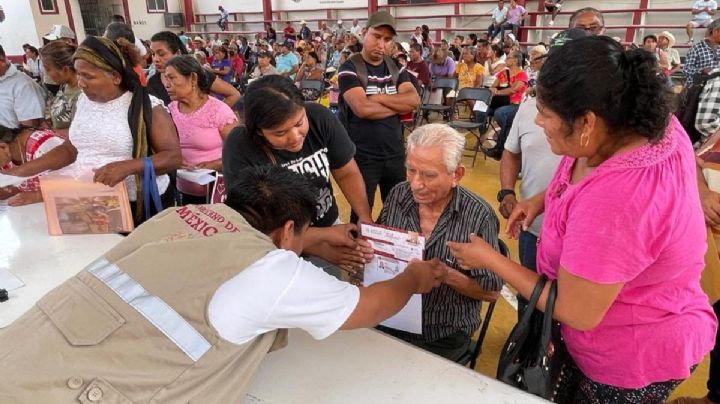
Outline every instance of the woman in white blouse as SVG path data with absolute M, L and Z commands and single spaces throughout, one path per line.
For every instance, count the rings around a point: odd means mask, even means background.
M 131 203 L 135 211 L 135 223 L 144 221 L 141 186 L 147 186 L 140 181 L 144 171 L 144 157 L 150 156 L 157 176 L 157 184 L 164 207 L 172 206 L 175 191 L 169 188 L 169 178 L 165 174 L 179 168 L 182 162 L 177 133 L 170 117 L 161 100 L 148 95 L 133 68 L 138 65 L 139 57 L 133 44 L 121 38 L 117 42 L 104 38 L 89 36 L 79 47 L 74 57 L 74 64 L 78 79 L 78 85 L 83 91 L 77 102 L 77 110 L 69 130 L 69 139 L 67 147 L 77 148 L 77 159 L 68 170 L 74 174 L 90 171 L 94 172 L 94 181 L 113 187 L 122 181 L 126 182 Z

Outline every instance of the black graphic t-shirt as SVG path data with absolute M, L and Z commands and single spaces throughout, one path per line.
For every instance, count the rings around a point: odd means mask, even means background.
M 301 150 L 296 153 L 268 148 L 275 158 L 278 165 L 302 174 L 309 173 L 321 178 L 316 182 L 320 188 L 317 205 L 317 215 L 311 225 L 317 227 L 327 227 L 333 225 L 338 217 L 338 210 L 330 180 L 331 170 L 343 167 L 354 157 L 355 147 L 344 128 L 333 114 L 325 107 L 317 103 L 307 102 L 305 108 L 309 123 L 309 130 Z M 224 144 L 222 156 L 225 181 L 228 185 L 234 182 L 239 171 L 246 167 L 269 165 L 273 164 L 263 149 L 260 136 L 248 134 L 245 127 L 237 127 L 229 135 Z
M 404 157 L 404 151 L 403 128 L 398 114 L 383 119 L 373 120 L 365 119 L 355 116 L 350 108 L 349 115 L 349 136 L 357 147 L 357 159 L 380 160 Z M 378 94 L 397 94 L 399 86 L 406 82 L 412 83 L 409 74 L 403 67 L 400 71 L 397 84 L 393 83 L 391 73 L 384 62 L 376 67 L 365 62 L 368 74 L 367 86 L 365 90 L 366 97 Z M 362 86 L 352 61 L 347 61 L 339 68 L 338 79 L 341 96 L 347 91 L 353 88 Z

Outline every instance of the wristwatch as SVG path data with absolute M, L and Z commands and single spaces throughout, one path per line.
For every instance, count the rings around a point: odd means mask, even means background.
M 516 196 L 515 191 L 511 189 L 502 189 L 498 192 L 497 197 L 498 202 L 502 202 L 504 198 L 508 195 L 511 195 Z

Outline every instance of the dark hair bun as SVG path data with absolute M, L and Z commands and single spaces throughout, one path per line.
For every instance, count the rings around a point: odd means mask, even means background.
M 198 75 L 198 81 L 197 83 L 200 90 L 205 94 L 209 94 L 212 84 L 216 78 L 214 74 L 206 69 L 201 67 L 201 71 Z
M 660 71 L 655 55 L 643 49 L 626 50 L 613 39 L 603 36 L 591 36 L 570 41 L 552 52 L 542 67 L 538 80 L 538 97 L 542 104 L 560 116 L 567 127 L 572 128 L 576 119 L 591 111 L 604 120 L 612 136 L 622 136 L 632 132 L 654 141 L 660 140 L 663 136 L 670 117 L 670 92 Z

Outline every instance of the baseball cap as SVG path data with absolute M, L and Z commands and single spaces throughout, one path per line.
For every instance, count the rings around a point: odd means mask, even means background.
M 68 27 L 63 25 L 55 24 L 51 29 L 43 38 L 44 38 L 50 41 L 59 39 L 64 38 L 75 39 L 76 37 L 75 33 Z
M 383 10 L 384 11 L 378 11 L 372 14 L 369 18 L 367 22 L 367 28 L 376 28 L 381 26 L 385 26 L 389 27 L 392 31 L 393 35 L 397 35 L 396 28 L 396 21 L 394 17 L 388 12 Z
M 269 52 L 265 51 L 259 51 L 261 52 L 257 52 L 257 57 L 260 58 L 271 58 L 271 56 Z
M 342 24 L 343 22 L 340 18 L 338 21 L 337 19 L 337 24 Z
M 308 23 L 304 20 L 301 20 L 300 23 L 301 25 L 305 25 Z

